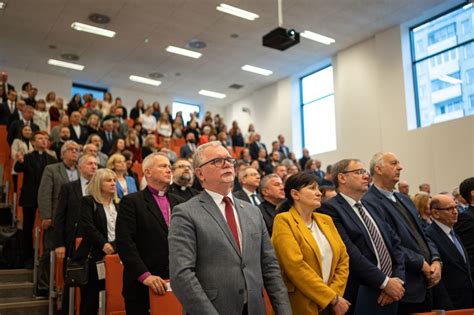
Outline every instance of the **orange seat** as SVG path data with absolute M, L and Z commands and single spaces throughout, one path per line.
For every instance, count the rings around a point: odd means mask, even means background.
M 140 184 L 143 176 L 143 172 L 142 165 L 141 163 L 135 162 L 132 167 L 132 171 L 137 174 L 139 183 L 137 183 L 136 182 L 138 190 L 140 188 Z
M 240 155 L 242 151 L 245 148 L 243 147 L 239 147 L 235 146 L 234 148 L 233 146 L 234 157 L 238 159 L 240 158 Z
M 435 312 L 424 312 L 420 313 L 412 313 L 409 315 L 436 315 L 439 313 Z
M 0 164 L 4 164 L 7 158 L 10 154 L 10 146 L 8 145 L 7 138 L 7 129 L 5 125 L 0 125 Z
M 127 121 L 129 128 L 133 128 L 134 124 L 134 120 L 132 119 L 128 119 Z
M 172 291 L 165 292 L 165 295 L 159 295 L 154 293 L 152 289 L 149 290 L 150 304 L 150 314 L 153 315 L 178 315 L 182 313 L 182 307 L 180 303 L 177 298 Z
M 466 309 L 456 310 L 446 311 L 445 314 L 448 315 L 474 315 L 474 308 L 469 308 L 471 309 Z
M 183 138 L 177 138 L 172 140 L 174 140 L 174 146 L 180 147 L 186 143 L 185 139 Z
M 268 315 L 272 314 L 272 309 L 271 302 L 267 294 L 266 290 L 264 290 L 264 297 L 266 309 L 266 314 Z
M 106 296 L 106 305 L 105 307 L 106 315 L 112 315 L 125 314 L 125 306 L 123 297 L 121 293 L 123 284 L 123 266 L 118 255 L 117 254 L 113 255 L 105 255 L 105 262 L 106 278 L 105 282 Z

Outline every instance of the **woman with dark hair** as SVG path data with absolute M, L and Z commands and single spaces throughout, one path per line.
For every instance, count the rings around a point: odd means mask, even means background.
M 81 95 L 78 93 L 76 93 L 71 99 L 68 104 L 67 107 L 67 111 L 68 115 L 71 115 L 72 112 L 80 110 L 78 109 L 83 106 L 81 98 Z
M 125 140 L 121 138 L 117 138 L 113 144 L 112 148 L 108 155 L 109 155 L 109 157 L 117 153 L 121 153 L 124 149 L 125 150 L 126 145 Z
M 321 194 L 319 190 L 316 177 L 307 171 L 290 176 L 285 183 L 285 191 L 286 201 L 278 207 L 278 213 L 273 224 L 272 241 L 282 272 L 285 283 L 287 287 L 291 305 L 294 314 L 345 314 L 349 308 L 350 303 L 342 297 L 346 286 L 349 272 L 349 257 L 344 244 L 332 220 L 329 216 L 315 212 L 321 205 Z
M 62 98 L 61 97 L 57 97 L 55 100 L 54 105 L 49 108 L 50 120 L 51 121 L 59 122 L 59 120 L 63 117 L 65 113 L 64 108 L 64 102 Z
M 134 108 L 131 110 L 130 114 L 130 118 L 134 120 L 135 121 L 143 114 L 145 110 L 144 109 L 145 105 L 143 100 L 142 99 L 138 99 L 136 103 Z
M 29 98 L 29 93 L 30 91 L 33 87 L 31 83 L 27 81 L 22 84 L 22 90 L 20 94 L 20 99 L 24 100 L 28 98 Z
M 244 147 L 245 142 L 240 128 L 237 121 L 233 121 L 232 123 L 232 127 L 229 131 L 229 134 L 232 140 L 232 143 L 234 147 Z
M 152 106 L 153 110 L 152 114 L 155 118 L 157 122 L 158 121 L 161 115 L 161 106 L 159 102 L 156 101 L 152 103 Z

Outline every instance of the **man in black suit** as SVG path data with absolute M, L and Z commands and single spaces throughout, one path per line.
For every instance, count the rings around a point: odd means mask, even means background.
M 120 203 L 116 226 L 116 243 L 118 252 L 124 266 L 122 295 L 124 296 L 126 313 L 135 315 L 148 314 L 149 306 L 149 298 L 148 291 L 151 287 L 157 294 L 165 294 L 165 280 L 169 278 L 168 247 L 168 231 L 172 208 L 184 200 L 167 192 L 171 179 L 171 166 L 168 157 L 161 153 L 153 153 L 146 157 L 143 162 L 144 175 L 148 185 L 144 190 L 124 196 Z
M 23 110 L 22 113 L 22 117 L 20 120 L 12 121 L 8 128 L 7 141 L 10 146 L 11 146 L 15 138 L 19 136 L 19 133 L 23 125 L 29 125 L 31 128 L 33 133 L 34 132 L 39 131 L 39 127 L 33 121 L 33 117 L 34 111 L 33 107 L 26 105 Z M 17 106 L 19 102 L 18 101 Z
M 460 309 L 471 308 L 473 304 L 473 284 L 468 256 L 459 238 L 454 231 L 453 227 L 457 221 L 458 217 L 458 213 L 456 203 L 451 196 L 445 195 L 434 195 L 430 204 L 431 214 L 433 222 L 426 230 L 429 237 L 437 244 L 443 263 L 443 272 L 440 287 L 446 290 L 450 300 L 453 309 Z
M 311 160 L 310 154 L 308 149 L 304 148 L 303 151 L 303 156 L 299 159 L 298 163 L 299 162 L 301 170 L 304 170 L 307 162 L 310 160 Z
M 255 133 L 252 137 L 252 140 L 249 146 L 249 152 L 252 158 L 252 160 L 257 160 L 259 151 L 263 148 L 267 153 L 266 147 L 264 143 L 260 142 L 261 138 L 259 133 Z
M 348 313 L 353 313 L 357 307 L 361 308 L 376 309 L 380 307 L 388 306 L 392 314 L 396 312 L 396 304 L 392 304 L 401 299 L 405 291 L 404 287 L 405 271 L 403 254 L 399 248 L 400 241 L 388 224 L 384 221 L 376 207 L 361 199 L 368 189 L 369 176 L 362 163 L 355 159 L 344 159 L 333 165 L 334 182 L 339 194 L 323 204 L 320 211 L 332 217 L 341 237 L 345 244 L 350 258 L 349 277 L 344 297 L 352 303 Z M 372 296 L 371 305 L 357 305 L 361 290 Z
M 279 135 L 278 136 L 278 141 L 279 147 L 278 145 L 278 150 L 280 153 L 280 158 L 283 159 L 289 158 L 289 155 L 290 151 L 288 147 L 288 146 L 285 145 L 285 137 L 281 134 Z
M 466 179 L 460 184 L 459 188 L 459 192 L 466 201 L 469 206 L 467 210 L 459 215 L 458 221 L 455 225 L 454 228 L 456 232 L 459 236 L 467 252 L 468 257 L 471 264 L 471 274 L 474 273 L 474 210 L 474 176 Z
M 9 121 L 9 117 L 16 111 L 17 93 L 15 90 L 10 90 L 7 97 L 5 101 L 0 104 L 0 125 L 7 125 Z
M 188 158 L 192 156 L 196 149 L 196 140 L 195 136 L 193 132 L 188 132 L 186 135 L 186 143 L 180 147 L 180 157 L 183 158 Z
M 102 122 L 103 131 L 99 134 L 102 139 L 102 145 L 101 150 L 104 154 L 109 155 L 109 154 L 112 149 L 113 145 L 117 139 L 118 138 L 116 134 L 114 133 L 113 129 L 113 117 L 110 116 Z
M 261 176 L 255 168 L 247 166 L 241 170 L 238 174 L 239 181 L 241 185 L 242 189 L 233 192 L 235 197 L 250 203 L 258 207 L 262 200 L 260 195 L 257 191 L 258 187 L 259 188 Z
M 51 145 L 50 150 L 54 151 L 56 153 L 56 157 L 59 161 L 61 158 L 61 150 L 64 143 L 70 139 L 70 131 L 69 127 L 65 126 L 64 126 L 60 128 L 59 135 L 60 140 L 56 142 L 55 142 Z
M 285 200 L 284 184 L 281 178 L 276 174 L 271 174 L 264 176 L 260 183 L 260 190 L 263 200 L 258 207 L 262 213 L 263 218 L 269 234 L 271 237 L 274 218 L 276 214 L 276 208 L 279 204 Z
M 48 143 L 48 134 L 43 131 L 37 131 L 33 137 L 33 141 L 34 151 L 24 156 L 20 156 L 14 168 L 17 173 L 23 172 L 24 177 L 20 195 L 19 204 L 23 209 L 23 223 L 24 245 L 24 250 L 25 268 L 33 268 L 33 248 L 32 233 L 38 204 L 37 197 L 41 179 L 44 170 L 46 166 L 57 162 L 55 158 L 51 156 L 45 151 Z
M 194 178 L 191 164 L 189 160 L 180 158 L 172 165 L 173 182 L 170 186 L 168 192 L 179 196 L 186 201 L 199 194 L 200 192 L 192 187 Z
M 81 115 L 80 112 L 76 111 L 72 112 L 69 119 L 70 121 L 69 130 L 70 128 L 70 139 L 83 146 L 86 142 L 88 137 L 88 132 L 86 127 L 85 127 L 80 124 L 81 119 Z
M 402 168 L 399 159 L 391 152 L 381 152 L 374 155 L 370 162 L 370 170 L 374 183 L 363 199 L 378 206 L 394 231 L 398 234 L 401 241 L 401 248 L 405 255 L 406 292 L 399 306 L 400 312 L 408 313 L 429 311 L 434 308 L 444 308 L 444 299 L 440 297 L 433 299 L 438 290 L 431 290 L 440 280 L 442 263 L 436 246 L 427 236 L 422 226 L 415 206 L 409 197 L 394 191 L 395 185 L 399 180 Z

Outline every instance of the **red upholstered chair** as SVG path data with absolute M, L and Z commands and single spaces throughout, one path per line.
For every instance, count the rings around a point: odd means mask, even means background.
M 150 315 L 178 315 L 182 313 L 182 307 L 180 303 L 172 291 L 168 291 L 165 295 L 159 295 L 154 293 L 152 289 L 149 290 L 150 304 Z

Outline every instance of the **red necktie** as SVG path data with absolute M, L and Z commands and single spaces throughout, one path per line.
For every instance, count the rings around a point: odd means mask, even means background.
M 227 197 L 222 198 L 225 204 L 225 214 L 226 220 L 235 240 L 238 248 L 240 249 L 240 243 L 237 230 L 237 226 L 232 205 L 232 202 L 229 197 L 225 196 Z

